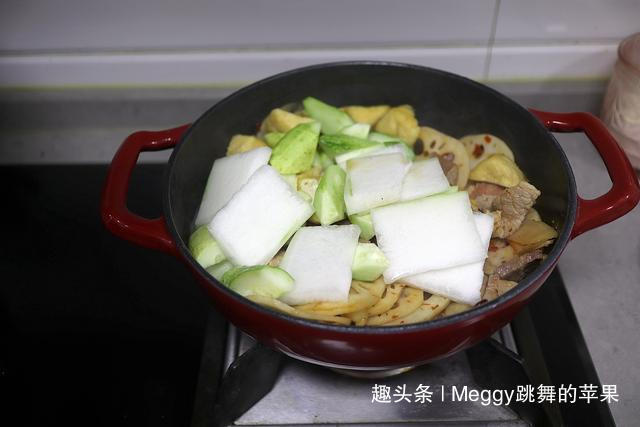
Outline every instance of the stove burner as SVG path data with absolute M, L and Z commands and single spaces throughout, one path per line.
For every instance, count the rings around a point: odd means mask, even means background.
M 402 374 L 411 370 L 415 368 L 415 366 L 404 367 L 391 369 L 373 370 L 364 371 L 362 370 L 357 370 L 334 368 L 327 368 L 337 373 L 350 377 L 362 379 L 374 379 L 387 378 Z
M 607 404 L 602 402 L 566 404 L 550 403 L 543 404 L 512 402 L 509 406 L 483 405 L 479 402 L 454 401 L 449 390 L 452 386 L 494 390 L 514 390 L 521 385 L 600 384 L 559 273 L 555 271 L 528 306 L 508 325 L 488 340 L 466 351 L 426 365 L 381 371 L 358 371 L 322 367 L 292 359 L 258 344 L 252 339 L 230 326 L 224 351 L 206 341 L 192 425 L 205 426 L 251 425 L 256 426 L 291 425 L 400 425 L 420 423 L 437 425 L 446 424 L 518 426 L 531 425 L 615 425 Z M 426 383 L 435 391 L 433 401 L 427 404 L 411 402 L 380 403 L 372 401 L 372 386 L 383 385 L 393 390 L 402 387 L 408 391 Z M 211 373 L 227 371 L 221 380 Z M 217 359 L 211 356 L 217 350 Z

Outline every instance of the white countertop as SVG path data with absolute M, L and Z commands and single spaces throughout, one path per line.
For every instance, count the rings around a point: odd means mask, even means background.
M 609 406 L 619 425 L 632 425 L 637 422 L 640 411 L 637 405 L 637 398 L 640 392 L 640 366 L 637 362 L 640 351 L 640 312 L 638 308 L 640 301 L 640 207 L 636 207 L 623 218 L 587 232 L 570 242 L 558 265 L 564 279 L 579 322 L 602 384 L 617 384 L 620 401 Z M 560 135 L 558 138 L 568 156 L 575 175 L 579 194 L 589 198 L 602 194 L 610 188 L 611 182 L 597 153 L 582 135 Z

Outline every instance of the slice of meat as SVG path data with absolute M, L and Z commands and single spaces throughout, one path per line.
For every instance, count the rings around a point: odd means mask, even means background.
M 534 204 L 540 193 L 534 186 L 522 180 L 519 184 L 514 187 L 508 188 L 501 193 L 493 202 L 492 209 L 499 212 L 494 214 L 494 228 L 493 237 L 498 237 L 503 238 L 507 237 L 519 228 L 529 210 Z
M 485 261 L 484 267 L 483 269 L 485 274 L 493 274 L 497 268 L 504 263 L 513 259 L 516 255 L 512 246 L 506 241 L 502 239 L 492 239 L 489 246 L 488 255 Z
M 445 173 L 454 166 L 454 158 L 455 158 L 453 153 L 446 153 L 437 156 L 439 161 L 440 165 Z
M 445 153 L 447 154 L 437 155 L 440 164 L 447 179 L 451 185 L 456 185 L 458 178 L 458 167 L 454 164 L 455 157 L 453 153 Z
M 497 276 L 500 278 L 510 277 L 516 272 L 521 270 L 533 261 L 543 259 L 544 255 L 541 249 L 538 249 L 531 252 L 516 256 L 505 262 L 496 267 L 493 272 L 495 276 Z
M 505 189 L 498 185 L 490 183 L 478 182 L 468 188 L 470 199 L 474 201 L 477 208 L 484 211 L 490 210 L 495 199 L 502 194 Z
M 507 280 L 503 280 L 496 275 L 491 275 L 488 279 L 487 285 L 484 291 L 483 296 L 483 300 L 489 301 L 493 300 L 502 295 L 517 285 L 517 282 Z
M 458 177 L 459 171 L 457 166 L 453 165 L 445 174 L 446 177 L 450 185 L 455 185 L 458 181 Z

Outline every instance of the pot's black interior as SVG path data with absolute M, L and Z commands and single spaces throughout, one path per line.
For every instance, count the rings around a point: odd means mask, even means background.
M 179 245 L 183 246 L 192 230 L 193 222 L 213 160 L 224 155 L 228 141 L 236 133 L 254 134 L 259 124 L 271 109 L 312 96 L 334 105 L 410 104 L 414 107 L 420 124 L 430 126 L 456 137 L 477 133 L 491 133 L 503 139 L 513 151 L 517 162 L 529 179 L 542 193 L 536 205 L 544 219 L 561 230 L 565 224 L 570 204 L 568 198 L 573 180 L 566 165 L 564 156 L 554 139 L 528 112 L 513 101 L 484 86 L 455 75 L 427 68 L 397 64 L 369 63 L 343 63 L 312 67 L 283 74 L 264 80 L 239 91 L 214 106 L 197 121 L 174 153 L 169 176 L 168 219 L 182 240 Z

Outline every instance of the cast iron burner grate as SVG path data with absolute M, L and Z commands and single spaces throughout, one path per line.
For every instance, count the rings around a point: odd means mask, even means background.
M 573 404 L 512 402 L 509 406 L 483 405 L 481 401 L 452 401 L 452 386 L 494 390 L 516 390 L 518 385 L 567 385 L 600 384 L 560 275 L 556 269 L 528 306 L 508 325 L 488 340 L 463 353 L 389 377 L 356 378 L 290 358 L 255 343 L 251 338 L 229 325 L 224 349 L 214 340 L 221 335 L 209 329 L 206 338 L 192 423 L 195 427 L 240 425 L 267 426 L 347 425 L 351 426 L 458 425 L 508 426 L 547 425 L 615 425 L 607 404 L 599 401 L 587 403 L 580 400 Z M 432 403 L 417 403 L 411 395 L 411 402 L 372 403 L 372 389 L 376 384 L 389 387 L 393 396 L 398 387 L 412 395 L 420 384 L 430 386 Z

